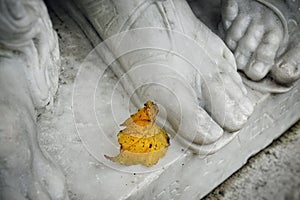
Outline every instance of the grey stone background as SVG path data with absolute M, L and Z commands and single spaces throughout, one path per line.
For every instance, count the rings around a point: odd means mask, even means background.
M 218 199 L 222 200 L 243 199 L 253 199 L 282 200 L 280 199 L 289 200 L 300 200 L 300 121 L 297 123 L 269 146 L 253 157 L 247 162 L 247 164 L 234 174 L 222 184 L 203 199 L 206 200 L 214 200 Z

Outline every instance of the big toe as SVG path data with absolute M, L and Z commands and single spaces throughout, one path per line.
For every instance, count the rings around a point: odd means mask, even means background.
M 236 131 L 242 128 L 247 121 L 249 117 L 253 111 L 253 105 L 246 95 L 246 91 L 244 90 L 242 85 L 237 84 L 229 75 L 223 75 L 216 78 L 211 81 L 207 81 L 207 84 L 203 88 L 203 92 L 205 97 L 205 101 L 206 105 L 205 108 L 216 122 L 227 131 L 232 132 Z
M 250 115 L 252 114 L 253 110 L 253 106 L 249 99 L 247 98 L 243 98 L 245 99 L 241 101 L 240 99 L 239 101 L 232 99 L 234 98 L 227 98 L 228 100 L 226 101 L 231 102 L 229 101 L 233 102 L 227 106 L 226 110 L 229 110 L 226 112 L 224 124 L 224 129 L 230 132 L 232 132 L 240 130 L 244 125 L 247 121 Z
M 271 71 L 271 74 L 275 81 L 281 84 L 290 84 L 294 82 L 300 78 L 300 68 L 299 64 L 297 64 L 289 62 L 282 62 L 284 63 L 279 63 L 274 66 Z
M 190 104 L 185 106 L 182 110 L 181 116 L 175 115 L 177 114 L 170 115 L 169 120 L 175 129 L 177 133 L 187 140 L 194 143 L 199 144 L 210 144 L 220 139 L 223 134 L 223 130 L 208 114 L 204 109 L 192 102 Z
M 236 89 L 232 88 L 224 91 L 224 104 L 223 102 L 224 107 L 222 110 L 225 112 L 221 113 L 223 112 L 218 113 L 218 120 L 221 124 L 222 122 L 222 126 L 226 131 L 231 132 L 237 131 L 241 129 L 247 121 L 253 111 L 253 105 L 251 101 L 245 95 L 241 94 L 236 94 L 241 92 Z
M 290 84 L 294 82 L 300 78 L 300 45 L 297 45 L 299 46 L 287 51 L 276 63 L 273 67 L 271 71 L 271 76 L 273 77 L 275 81 L 281 84 Z
M 199 107 L 199 108 L 196 113 L 197 125 L 197 129 L 195 137 L 193 141 L 196 143 L 201 144 L 210 144 L 218 140 L 223 134 L 223 130 L 206 112 L 206 111 Z

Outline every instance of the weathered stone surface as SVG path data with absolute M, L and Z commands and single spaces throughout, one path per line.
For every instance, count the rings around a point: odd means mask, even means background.
M 48 111 L 39 118 L 40 145 L 51 154 L 56 162 L 62 166 L 66 175 L 70 198 L 75 199 L 119 199 L 198 199 L 204 196 L 221 183 L 246 163 L 248 158 L 267 146 L 300 118 L 300 91 L 300 82 L 288 93 L 279 95 L 263 94 L 249 89 L 251 99 L 257 103 L 254 113 L 247 124 L 228 145 L 212 155 L 196 155 L 189 151 L 182 153 L 180 148 L 171 141 L 170 152 L 181 156 L 173 163 L 154 172 L 140 173 L 143 169 L 139 167 L 132 167 L 126 172 L 113 169 L 98 161 L 98 157 L 107 152 L 101 152 L 97 155 L 93 154 L 93 149 L 89 148 L 78 134 L 74 123 L 72 107 L 72 89 L 80 63 L 92 48 L 78 27 L 67 15 L 60 13 L 59 20 L 52 12 L 51 14 L 54 26 L 60 36 L 61 52 L 63 69 L 60 76 L 60 88 L 52 111 Z M 101 97 L 101 91 L 97 91 L 95 97 L 99 104 L 96 108 L 96 115 L 98 109 L 111 109 L 109 104 L 104 104 L 107 100 L 105 95 Z M 116 81 L 112 73 L 108 71 L 103 82 L 106 88 L 112 87 Z M 110 136 L 114 140 L 118 128 L 115 124 Z M 115 95 L 122 101 L 124 97 L 121 90 L 117 90 Z M 169 158 L 168 154 L 163 160 Z M 101 140 L 97 143 L 101 146 Z M 113 147 L 110 151 L 116 151 Z M 106 126 L 111 126 L 110 122 Z

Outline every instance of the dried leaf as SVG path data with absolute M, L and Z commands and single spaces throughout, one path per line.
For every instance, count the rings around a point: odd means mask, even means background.
M 158 106 L 152 102 L 148 100 L 144 108 L 140 109 L 122 124 L 122 125 L 127 127 L 118 133 L 118 141 L 121 146 L 119 155 L 115 157 L 110 157 L 105 155 L 106 158 L 114 162 L 117 162 L 124 165 L 132 165 L 141 164 L 149 167 L 156 164 L 160 158 L 166 154 L 167 148 L 169 145 L 169 138 L 165 131 L 161 128 L 155 123 L 157 112 L 158 114 Z

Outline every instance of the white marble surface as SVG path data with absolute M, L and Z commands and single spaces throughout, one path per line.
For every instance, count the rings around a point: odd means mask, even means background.
M 63 169 L 66 176 L 70 199 L 150 199 L 199 199 L 205 195 L 245 164 L 248 158 L 265 147 L 299 119 L 300 100 L 300 83 L 287 94 L 277 95 L 263 95 L 257 92 L 249 91 L 252 99 L 258 103 L 254 113 L 248 123 L 229 144 L 216 153 L 208 156 L 194 154 L 190 151 L 183 152 L 172 140 L 169 152 L 160 162 L 161 163 L 173 156 L 178 154 L 177 160 L 169 165 L 158 165 L 157 170 L 145 174 L 147 170 L 138 166 L 128 168 L 122 167 L 117 170 L 112 168 L 105 161 L 99 162 L 101 155 L 108 152 L 98 152 L 99 156 L 94 154 L 104 142 L 96 138 L 92 138 L 92 148 L 83 145 L 84 135 L 92 133 L 88 130 L 79 137 L 74 118 L 74 110 L 72 106 L 72 94 L 75 80 L 80 64 L 92 48 L 90 44 L 78 27 L 64 13 L 60 13 L 59 18 L 50 11 L 54 27 L 58 33 L 60 45 L 62 65 L 59 90 L 55 100 L 53 109 L 47 110 L 39 118 L 39 139 L 41 145 Z M 111 109 L 105 98 L 101 96 L 101 87 L 95 91 L 95 98 L 102 108 L 96 106 L 96 111 L 104 108 Z M 116 149 L 116 134 L 119 128 L 114 125 L 114 130 L 110 130 L 108 141 L 112 142 L 111 150 Z M 109 71 L 103 79 L 106 87 L 111 87 L 116 80 Z M 116 90 L 121 92 L 115 96 L 120 100 L 124 99 L 121 90 Z M 80 106 L 88 108 L 90 104 Z M 104 119 L 106 116 L 98 116 Z M 120 115 L 120 121 L 124 115 Z M 82 120 L 79 115 L 78 121 Z M 104 123 L 108 125 L 114 124 Z

